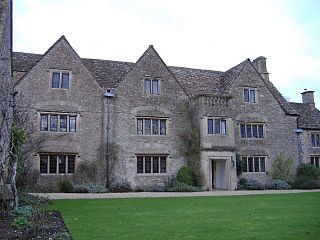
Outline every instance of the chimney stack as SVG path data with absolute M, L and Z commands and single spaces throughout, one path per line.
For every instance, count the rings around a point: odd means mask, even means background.
M 300 93 L 302 94 L 302 102 L 308 104 L 313 105 L 311 106 L 315 107 L 314 98 L 314 91 L 309 91 L 306 89 L 305 88 L 304 92 Z
M 266 58 L 262 56 L 261 56 L 257 58 L 252 61 L 252 63 L 255 68 L 260 75 L 264 80 L 269 80 L 269 74 L 267 70 L 266 63 Z

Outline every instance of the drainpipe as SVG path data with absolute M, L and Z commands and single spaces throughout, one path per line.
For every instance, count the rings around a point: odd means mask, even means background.
M 295 132 L 297 136 L 297 142 L 298 158 L 298 162 L 300 166 L 302 163 L 302 150 L 301 135 L 303 131 L 300 127 L 299 129 L 298 121 L 300 117 L 301 116 L 298 116 L 297 121 L 297 130 L 296 128 Z
M 109 187 L 110 183 L 110 175 L 109 177 L 110 171 L 109 161 L 110 153 L 109 145 L 110 141 L 110 109 L 111 101 L 114 96 L 114 90 L 112 89 L 107 89 L 104 94 L 104 96 L 106 99 L 107 110 L 106 115 L 107 113 L 106 122 L 106 187 Z

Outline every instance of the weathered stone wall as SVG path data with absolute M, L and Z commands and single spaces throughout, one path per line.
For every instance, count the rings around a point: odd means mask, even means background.
M 44 56 L 20 81 L 16 88 L 19 93 L 17 98 L 21 98 L 22 104 L 28 109 L 29 117 L 34 124 L 35 130 L 33 135 L 34 139 L 39 138 L 43 139 L 38 150 L 34 156 L 36 168 L 39 169 L 39 157 L 38 153 L 72 153 L 76 154 L 76 167 L 82 162 L 104 161 L 104 152 L 102 151 L 104 142 L 104 114 L 103 91 L 89 72 L 84 66 L 78 56 L 70 46 L 63 36 Z M 40 132 L 40 113 L 62 113 L 77 115 L 77 132 Z M 70 85 L 69 89 L 52 89 L 51 84 L 50 71 L 54 69 L 70 71 Z M 40 178 L 41 185 L 56 186 L 56 182 L 64 176 L 62 175 L 42 175 Z
M 185 162 L 183 157 L 179 150 L 179 131 L 185 131 L 189 125 L 188 108 L 189 99 L 174 77 L 170 73 L 167 68 L 153 48 L 149 48 L 136 64 L 132 70 L 119 84 L 115 92 L 115 96 L 111 116 L 111 141 L 118 145 L 118 160 L 114 172 L 114 182 L 121 182 L 126 181 L 134 188 L 148 188 L 155 185 L 163 185 L 165 179 L 176 172 Z M 136 154 L 148 155 L 151 154 L 164 154 L 168 155 L 167 174 L 136 174 Z M 136 117 L 162 117 L 167 118 L 167 135 L 137 135 L 137 128 Z M 144 76 L 160 77 L 160 95 L 148 95 L 144 94 Z
M 320 148 L 318 147 L 312 147 L 311 140 L 311 133 L 319 133 L 320 131 L 310 130 L 303 130 L 303 131 L 300 136 L 301 140 L 302 158 L 302 162 L 305 163 L 310 163 L 311 161 L 310 156 L 320 156 Z

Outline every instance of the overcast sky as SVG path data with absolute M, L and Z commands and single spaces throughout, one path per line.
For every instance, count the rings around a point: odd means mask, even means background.
M 153 45 L 167 65 L 225 71 L 248 58 L 252 60 L 259 56 L 265 56 L 267 60 L 267 67 L 270 74 L 270 79 L 285 97 L 291 101 L 300 102 L 301 98 L 300 94 L 304 89 L 315 90 L 316 106 L 320 109 L 320 0 L 216 0 L 80 0 L 13 0 L 13 50 L 34 53 L 43 53 L 62 35 L 64 34 L 80 57 L 136 62 L 149 45 Z

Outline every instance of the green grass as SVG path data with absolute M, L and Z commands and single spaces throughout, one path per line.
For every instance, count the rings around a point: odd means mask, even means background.
M 288 239 L 320 239 L 320 193 L 301 193 L 299 194 L 264 195 L 241 196 L 209 197 L 163 198 L 128 199 L 84 200 L 56 200 L 51 208 L 61 212 L 64 220 L 74 239 L 122 239 L 150 239 L 154 240 L 179 239 L 267 239 L 283 240 Z

